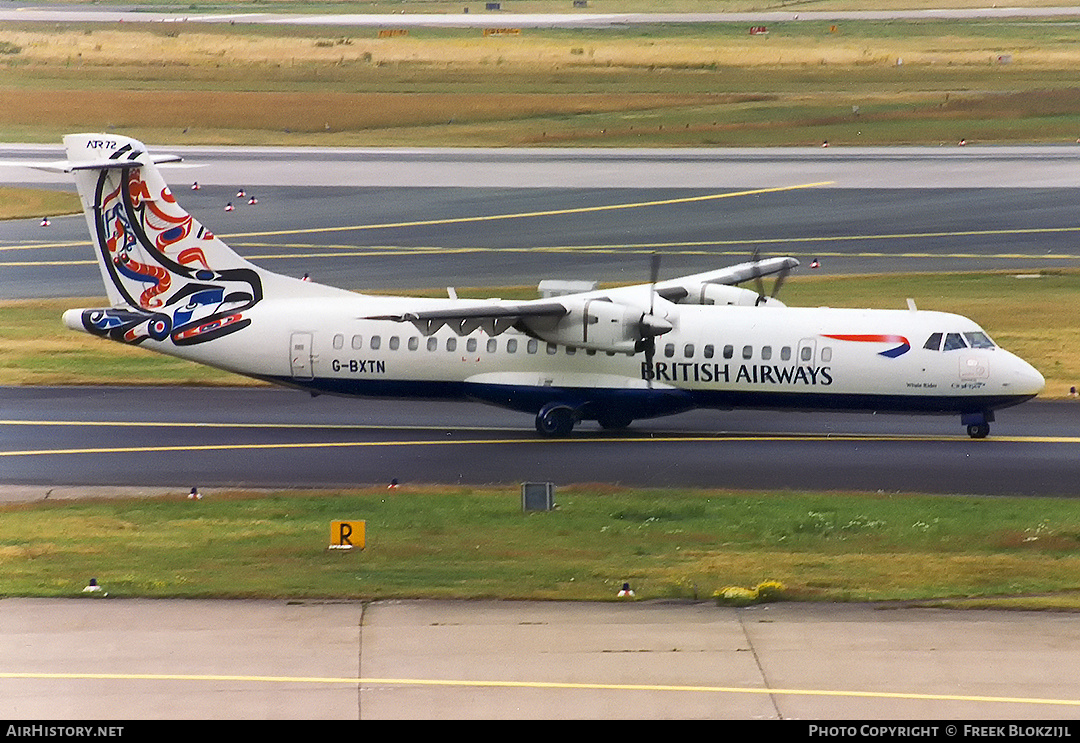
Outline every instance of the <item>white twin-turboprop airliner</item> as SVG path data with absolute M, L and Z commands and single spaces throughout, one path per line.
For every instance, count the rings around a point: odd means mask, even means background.
M 635 286 L 577 291 L 565 286 L 533 301 L 510 301 L 369 296 L 273 273 L 242 259 L 179 206 L 155 165 L 179 158 L 151 155 L 140 141 L 110 134 L 77 134 L 64 137 L 67 159 L 50 167 L 74 174 L 111 307 L 65 311 L 64 323 L 73 329 L 310 392 L 367 397 L 477 400 L 534 415 L 540 434 L 566 437 L 580 420 L 595 420 L 605 429 L 623 429 L 634 421 L 682 412 L 693 408 L 872 411 L 959 415 L 970 437 L 986 437 L 995 410 L 1029 400 L 1043 389 L 1044 379 L 1030 364 L 996 345 L 976 323 L 959 315 L 915 310 L 871 310 L 787 307 L 760 289 L 760 277 L 778 273 L 777 284 L 798 261 L 777 257 L 670 280 L 655 280 Z M 757 291 L 734 286 L 745 281 L 759 282 Z

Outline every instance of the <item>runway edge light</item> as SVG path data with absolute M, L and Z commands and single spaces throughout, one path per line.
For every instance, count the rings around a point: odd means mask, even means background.
M 331 521 L 330 530 L 330 542 L 329 549 L 342 549 L 347 550 L 355 548 L 363 550 L 366 545 L 366 521 L 360 520 L 350 521 Z

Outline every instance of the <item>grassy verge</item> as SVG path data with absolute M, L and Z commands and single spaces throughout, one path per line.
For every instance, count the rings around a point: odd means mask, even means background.
M 55 300 L 17 300 L 0 302 L 0 384 L 257 384 L 251 380 L 186 361 L 148 352 L 142 349 L 103 340 L 67 329 L 61 322 L 62 311 L 74 307 L 106 306 L 108 301 L 102 298 Z
M 639 598 L 707 598 L 727 586 L 753 586 L 767 579 L 781 581 L 786 598 L 801 600 L 913 600 L 1051 594 L 1047 602 L 1060 608 L 1080 586 L 1080 502 L 1061 499 L 940 497 L 891 495 L 701 491 L 636 491 L 610 486 L 581 485 L 558 490 L 558 511 L 523 515 L 516 487 L 476 489 L 430 487 L 389 491 L 379 488 L 346 492 L 212 493 L 199 502 L 181 496 L 134 500 L 44 502 L 0 508 L 0 591 L 3 595 L 76 596 L 92 576 L 113 596 L 294 597 L 482 597 L 582 600 L 612 599 L 621 584 L 628 580 Z M 368 549 L 349 553 L 327 550 L 331 519 L 366 519 Z
M 1069 20 L 1006 20 L 771 24 L 768 36 L 749 36 L 746 24 L 679 25 L 599 29 L 523 29 L 520 36 L 484 37 L 479 29 L 410 29 L 407 36 L 380 39 L 376 29 L 189 25 L 180 24 L 64 25 L 12 24 L 0 31 L 0 140 L 53 142 L 71 130 L 112 129 L 155 143 L 383 145 L 534 145 L 673 146 L 850 144 L 990 142 L 1074 142 L 1080 130 L 1080 101 L 1074 73 L 1080 56 Z
M 797 277 L 786 282 L 783 300 L 794 306 L 904 308 L 906 297 L 914 298 L 920 309 L 954 312 L 977 320 L 999 344 L 1033 363 L 1047 378 L 1045 397 L 1064 397 L 1071 386 L 1080 384 L 1080 271 L 1045 271 L 1040 278 L 1020 279 L 1009 273 L 934 274 L 839 277 Z M 67 330 L 59 321 L 63 310 L 79 306 L 102 306 L 103 298 L 92 299 L 18 300 L 0 302 L 0 385 L 56 384 L 257 384 L 238 376 Z M 519 298 L 536 297 L 533 287 L 458 289 L 460 296 Z M 445 296 L 444 288 L 431 294 Z
M 72 193 L 42 189 L 7 187 L 0 186 L 0 219 L 17 219 L 77 213 L 82 211 L 81 204 L 78 196 Z
M 475 14 L 485 13 L 484 3 L 469 3 L 458 0 L 208 0 L 193 3 L 188 0 L 142 0 L 138 7 L 150 7 L 164 12 L 197 13 L 234 12 L 241 7 L 245 12 L 373 14 L 425 13 L 432 14 L 460 14 L 466 6 Z M 709 4 L 708 12 L 738 12 L 788 10 L 874 10 L 933 8 L 986 8 L 985 0 L 876 0 L 868 6 L 865 0 L 779 0 L 715 0 Z M 505 17 L 505 12 L 577 14 L 601 13 L 703 13 L 700 0 L 587 0 L 587 5 L 581 8 L 573 7 L 565 0 L 509 0 L 504 10 L 491 13 L 495 17 Z M 1009 7 L 1049 7 L 1068 5 L 1067 0 L 1014 0 Z M 53 0 L 50 5 L 83 5 L 86 0 Z

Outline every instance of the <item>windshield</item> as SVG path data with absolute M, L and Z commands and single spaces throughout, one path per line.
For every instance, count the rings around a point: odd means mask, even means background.
M 984 332 L 967 332 L 963 334 L 968 344 L 972 348 L 994 348 L 995 345 Z

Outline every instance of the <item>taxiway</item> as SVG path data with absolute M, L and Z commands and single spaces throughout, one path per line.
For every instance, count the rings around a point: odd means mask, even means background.
M 560 485 L 587 482 L 612 482 L 630 486 L 846 490 L 996 495 L 1076 495 L 1080 476 L 1080 402 L 1030 403 L 1001 411 L 989 440 L 971 441 L 954 417 L 918 417 L 881 415 L 700 411 L 637 423 L 617 435 L 585 424 L 568 440 L 538 438 L 531 416 L 471 403 L 340 399 L 275 388 L 72 388 L 0 388 L 0 482 L 22 487 L 8 491 L 11 498 L 38 499 L 59 486 L 152 486 L 155 492 L 185 493 L 190 487 L 318 488 L 381 485 L 396 479 L 405 484 L 450 483 L 507 485 L 512 491 L 522 481 L 550 481 Z
M 82 600 L 0 599 L 5 628 L 0 640 L 0 691 L 7 718 L 121 720 L 168 719 L 555 719 L 1018 720 L 1074 720 L 1080 701 L 1080 683 L 1073 669 L 1080 660 L 1080 645 L 1071 615 L 1049 613 L 986 611 L 960 612 L 894 605 L 769 605 L 736 610 L 702 602 L 591 604 L 549 602 L 433 601 L 162 601 L 106 598 Z

